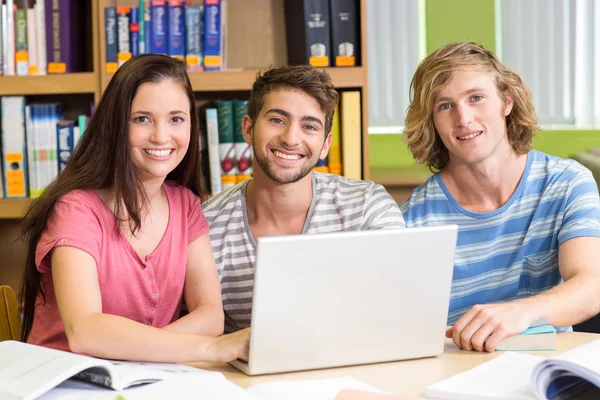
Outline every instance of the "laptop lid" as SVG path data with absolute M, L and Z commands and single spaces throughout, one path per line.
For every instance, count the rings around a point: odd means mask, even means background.
M 437 227 L 265 237 L 258 239 L 252 315 L 249 362 L 243 371 L 251 375 L 381 362 L 432 356 L 442 354 L 447 319 L 458 226 L 450 225 Z

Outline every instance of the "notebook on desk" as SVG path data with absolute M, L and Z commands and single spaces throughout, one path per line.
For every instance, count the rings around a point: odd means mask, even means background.
M 383 362 L 440 355 L 443 351 L 458 227 L 451 225 L 436 227 L 271 237 L 258 238 L 251 325 L 249 362 L 233 361 L 233 366 L 250 375 L 254 375 Z

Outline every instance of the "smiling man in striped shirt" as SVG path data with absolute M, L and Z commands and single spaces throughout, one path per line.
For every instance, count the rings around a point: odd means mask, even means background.
M 459 230 L 448 323 L 453 326 L 447 333 L 458 347 L 468 350 L 493 351 L 501 339 L 521 332 L 533 325 L 548 323 L 566 330 L 600 312 L 600 204 L 597 186 L 589 170 L 572 160 L 564 160 L 531 149 L 533 133 L 538 129 L 530 92 L 518 74 L 503 66 L 494 54 L 473 43 L 454 43 L 441 48 L 424 59 L 416 71 L 412 84 L 412 101 L 407 115 L 405 136 L 415 159 L 438 172 L 416 190 L 401 207 L 408 227 L 458 224 Z
M 227 318 L 226 331 L 246 327 L 250 324 L 254 281 L 256 239 L 263 236 L 322 233 L 404 227 L 404 220 L 395 201 L 382 186 L 369 181 L 352 180 L 336 175 L 313 172 L 317 161 L 326 157 L 331 143 L 331 130 L 333 115 L 339 96 L 326 72 L 302 65 L 271 69 L 258 77 L 251 92 L 247 114 L 243 120 L 243 132 L 246 142 L 252 145 L 254 153 L 254 177 L 220 193 L 203 204 L 203 211 L 209 223 L 212 247 L 221 282 L 223 303 Z

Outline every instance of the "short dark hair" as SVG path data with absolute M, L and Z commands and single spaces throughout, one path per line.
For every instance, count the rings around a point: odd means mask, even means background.
M 326 116 L 325 127 L 324 126 L 326 136 L 331 130 L 334 111 L 339 99 L 339 95 L 332 83 L 329 74 L 323 70 L 316 69 L 309 65 L 293 65 L 277 68 L 273 68 L 263 73 L 259 73 L 251 91 L 248 108 L 248 114 L 251 120 L 255 121 L 264 103 L 265 96 L 274 90 L 283 89 L 295 89 L 300 90 L 312 97 L 317 101 Z

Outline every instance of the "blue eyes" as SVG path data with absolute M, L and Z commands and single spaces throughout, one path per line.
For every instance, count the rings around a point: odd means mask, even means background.
M 438 109 L 441 111 L 448 110 L 452 108 L 453 106 L 452 104 L 448 103 L 443 103 L 439 105 Z M 483 96 L 479 95 L 474 95 L 469 99 L 472 103 L 481 101 L 483 98 Z

